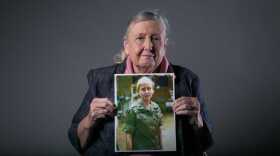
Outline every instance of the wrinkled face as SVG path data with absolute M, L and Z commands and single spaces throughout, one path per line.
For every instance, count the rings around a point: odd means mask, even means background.
M 154 92 L 153 86 L 149 84 L 141 84 L 139 87 L 139 93 L 140 97 L 144 100 L 151 100 L 152 96 L 153 96 Z
M 124 50 L 126 54 L 127 55 L 131 58 L 135 72 L 139 71 L 139 70 L 143 72 L 153 72 L 156 68 L 161 62 L 164 55 L 165 55 L 166 37 L 165 31 L 164 29 L 159 22 L 151 20 L 147 20 L 149 21 L 143 21 L 136 23 L 131 24 L 129 28 L 129 33 L 128 31 L 127 37 L 124 41 Z

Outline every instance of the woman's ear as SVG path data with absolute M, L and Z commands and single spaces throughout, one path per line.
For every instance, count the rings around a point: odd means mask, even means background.
M 123 49 L 126 55 L 127 57 L 128 55 L 128 43 L 126 42 L 128 42 L 125 38 L 123 41 Z
M 167 48 L 168 42 L 168 38 L 166 38 L 164 42 L 164 47 Z

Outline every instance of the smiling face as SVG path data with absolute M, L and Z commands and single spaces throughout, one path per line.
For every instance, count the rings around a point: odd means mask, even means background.
M 154 91 L 153 86 L 150 84 L 141 84 L 139 87 L 139 94 L 141 98 L 145 101 L 151 101 L 152 95 L 153 97 Z
M 132 62 L 134 70 L 134 72 L 139 73 L 150 73 L 154 71 L 161 62 L 164 56 L 165 56 L 166 38 L 166 34 L 164 28 L 159 22 L 151 20 L 147 20 L 149 21 L 143 21 L 135 23 L 133 23 L 129 26 L 129 30 L 126 38 L 124 41 L 124 50 L 127 56 L 129 56 Z

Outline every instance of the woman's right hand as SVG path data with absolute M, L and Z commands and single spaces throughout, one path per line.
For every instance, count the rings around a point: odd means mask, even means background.
M 112 102 L 107 98 L 94 98 L 91 102 L 89 112 L 87 116 L 88 120 L 87 125 L 86 127 L 90 128 L 95 122 L 97 120 L 101 118 L 105 118 L 107 116 L 114 116 L 114 112 L 115 108 Z
M 89 112 L 87 115 L 79 124 L 78 129 L 78 136 L 80 140 L 81 147 L 84 147 L 86 143 L 86 141 L 89 135 L 89 129 L 95 124 L 96 120 L 101 119 L 99 118 L 104 118 L 107 116 L 114 116 L 114 111 L 115 109 L 113 103 L 107 98 L 95 98 L 91 101 L 90 106 Z

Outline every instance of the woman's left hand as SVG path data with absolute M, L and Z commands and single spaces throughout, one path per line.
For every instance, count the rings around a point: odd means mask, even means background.
M 175 101 L 172 107 L 173 107 L 173 111 L 177 114 L 175 115 L 185 115 L 191 117 L 191 119 L 194 123 L 195 124 L 199 127 L 203 127 L 203 123 L 202 118 L 200 114 L 200 104 L 197 98 L 195 97 L 184 97 L 184 96 L 175 100 Z

